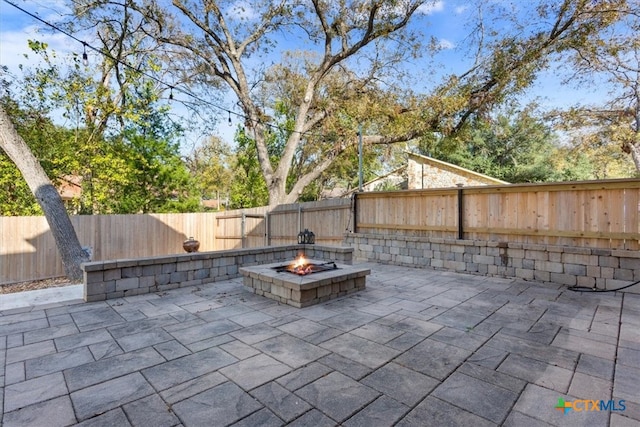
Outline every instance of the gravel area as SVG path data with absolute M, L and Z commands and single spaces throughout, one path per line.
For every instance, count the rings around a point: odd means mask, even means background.
M 77 284 L 72 282 L 66 277 L 54 278 L 14 283 L 10 284 L 0 285 L 0 294 L 4 294 L 20 292 L 41 289 L 66 286 Z

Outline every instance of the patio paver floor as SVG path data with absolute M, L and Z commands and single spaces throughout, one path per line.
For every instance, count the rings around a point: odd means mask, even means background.
M 158 293 L 93 303 L 65 302 L 4 310 L 0 304 L 0 425 L 9 426 L 219 426 L 319 425 L 414 426 L 520 426 L 640 426 L 640 295 L 628 293 L 575 293 L 559 285 L 360 262 L 372 271 L 364 291 L 308 308 L 294 309 L 245 291 L 241 278 Z M 559 398 L 571 403 L 580 399 L 614 401 L 615 410 L 556 410 Z M 576 402 L 576 409 L 591 408 L 587 403 Z

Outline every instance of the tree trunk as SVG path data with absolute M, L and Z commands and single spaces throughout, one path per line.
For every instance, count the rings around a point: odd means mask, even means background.
M 628 151 L 631 156 L 633 161 L 636 168 L 636 172 L 640 172 L 640 144 L 637 145 L 632 143 L 628 143 L 627 145 Z
M 38 161 L 32 153 L 23 139 L 19 136 L 5 111 L 0 106 L 0 147 L 4 150 L 20 171 L 44 213 L 55 241 L 64 266 L 66 276 L 72 280 L 81 280 L 83 275 L 80 264 L 89 260 L 88 254 L 82 249 L 75 231 L 58 192 L 52 184 Z

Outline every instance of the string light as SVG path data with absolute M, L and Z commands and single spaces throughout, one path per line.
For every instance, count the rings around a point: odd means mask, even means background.
M 122 60 L 111 55 L 107 52 L 94 47 L 78 38 L 72 34 L 28 11 L 9 0 L 2 0 L 6 3 L 10 5 L 34 19 L 78 42 L 82 43 L 83 47 L 82 62 L 85 67 L 89 65 L 88 57 L 86 49 L 88 48 L 108 58 L 113 61 L 133 70 L 148 78 L 153 80 L 166 87 L 170 88 L 169 100 L 173 99 L 173 86 L 148 73 L 142 72 L 137 68 L 130 65 Z M 255 122 L 251 118 L 241 114 L 235 113 L 225 108 L 207 101 L 188 91 L 181 89 L 181 92 L 203 104 L 213 107 L 229 114 L 229 125 L 232 126 L 231 113 L 247 121 Z M 266 127 L 269 133 L 271 128 L 282 130 L 280 126 L 269 123 L 263 123 L 259 120 L 254 123 Z M 288 130 L 290 132 L 308 136 L 324 137 L 322 134 L 309 132 Z
M 84 66 L 88 66 L 89 65 L 88 56 L 86 50 L 86 44 L 87 43 L 83 42 L 83 47 L 82 62 Z

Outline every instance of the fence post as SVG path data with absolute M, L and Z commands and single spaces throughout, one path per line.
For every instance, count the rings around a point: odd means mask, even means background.
M 269 220 L 269 212 L 265 212 L 264 215 L 265 236 L 265 246 L 270 246 L 270 239 Z
M 464 240 L 463 219 L 463 184 L 461 183 L 455 184 L 458 188 L 457 192 L 458 218 L 458 240 Z
M 359 174 L 358 172 L 359 180 L 359 184 L 358 191 L 363 191 L 363 150 L 362 129 L 362 125 L 360 122 L 358 132 L 358 156 Z
M 245 243 L 246 235 L 245 237 L 246 231 L 246 215 L 244 211 L 243 210 L 241 217 L 241 248 L 245 248 Z
M 357 192 L 354 192 L 353 195 L 353 232 L 357 234 Z

